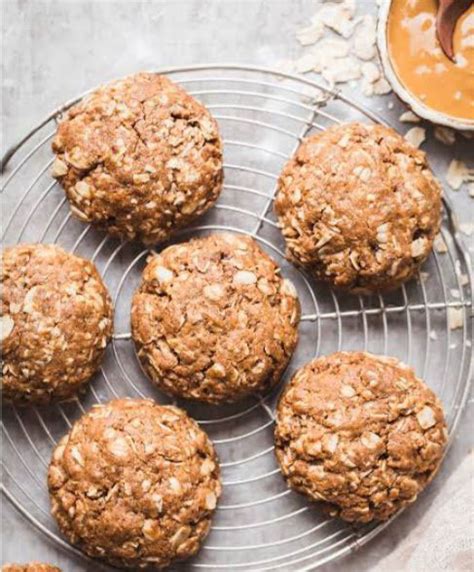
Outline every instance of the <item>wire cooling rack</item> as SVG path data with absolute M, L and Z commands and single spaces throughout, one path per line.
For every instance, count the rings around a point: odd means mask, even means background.
M 447 252 L 434 252 L 417 278 L 388 296 L 357 297 L 337 294 L 314 281 L 284 260 L 284 243 L 271 208 L 277 179 L 283 165 L 305 135 L 345 121 L 381 122 L 378 117 L 337 93 L 308 80 L 259 68 L 215 65 L 163 70 L 208 107 L 219 123 L 225 146 L 225 185 L 217 205 L 192 228 L 179 234 L 174 241 L 225 230 L 252 236 L 281 264 L 283 274 L 295 282 L 302 305 L 300 342 L 285 377 L 285 382 L 296 368 L 316 356 L 343 349 L 355 349 L 393 355 L 414 366 L 416 370 L 442 398 L 452 438 L 469 388 L 472 332 L 470 325 L 472 303 L 469 264 L 459 240 L 449 205 L 445 202 L 441 232 Z M 149 396 L 164 404 L 171 400 L 152 386 L 141 371 L 131 343 L 129 317 L 131 296 L 138 283 L 149 251 L 137 243 L 121 242 L 71 218 L 64 194 L 49 173 L 53 157 L 49 147 L 59 118 L 75 99 L 53 113 L 11 150 L 3 160 L 8 163 L 4 179 L 4 245 L 30 241 L 53 243 L 95 261 L 110 290 L 116 308 L 115 333 L 100 370 L 86 394 L 67 404 L 21 409 L 3 407 L 3 490 L 8 499 L 44 533 L 73 552 L 79 553 L 64 542 L 51 517 L 45 478 L 53 445 L 92 404 L 120 396 Z M 224 490 L 210 534 L 201 552 L 186 567 L 209 570 L 312 570 L 364 544 L 382 530 L 387 523 L 357 527 L 326 517 L 318 507 L 286 488 L 273 455 L 274 408 L 282 385 L 261 400 L 252 398 L 237 405 L 218 407 L 179 402 L 213 438 L 221 461 Z M 110 569 L 85 558 L 85 570 Z

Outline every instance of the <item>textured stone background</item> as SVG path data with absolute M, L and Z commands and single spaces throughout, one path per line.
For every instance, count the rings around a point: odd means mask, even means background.
M 2 153 L 56 106 L 96 84 L 134 71 L 183 64 L 218 62 L 236 62 L 271 66 L 281 59 L 298 57 L 300 49 L 294 38 L 294 30 L 304 25 L 318 2 L 306 0 L 171 0 L 167 1 L 87 0 L 3 0 L 2 111 Z M 458 434 L 439 476 L 417 505 L 404 513 L 381 535 L 362 550 L 333 565 L 323 567 L 328 572 L 344 569 L 348 572 L 375 571 L 460 571 L 473 569 L 473 504 L 472 399 L 463 416 Z M 59 564 L 65 572 L 86 571 L 82 561 L 73 558 L 48 541 L 7 503 L 3 502 L 3 539 L 2 562 L 38 559 Z M 441 177 L 453 156 L 473 164 L 474 142 L 463 141 L 447 148 L 434 139 L 424 145 L 435 170 Z M 395 123 L 403 108 L 393 95 L 368 100 L 350 88 L 343 90 Z M 447 190 L 461 221 L 472 221 L 474 201 L 464 191 L 454 192 Z M 375 0 L 358 0 L 360 13 L 377 11 Z M 392 111 L 387 106 L 389 101 L 395 102 Z M 400 124 L 402 132 L 410 126 Z

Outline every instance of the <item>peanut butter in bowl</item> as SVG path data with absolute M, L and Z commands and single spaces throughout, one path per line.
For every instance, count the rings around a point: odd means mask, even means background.
M 438 5 L 438 0 L 393 0 L 384 5 L 381 11 L 379 26 L 379 47 L 387 77 L 398 95 L 410 105 L 416 113 L 432 121 L 463 129 L 474 129 L 474 4 L 461 16 L 456 26 L 453 41 L 455 57 L 453 62 L 442 51 L 436 32 L 436 16 Z

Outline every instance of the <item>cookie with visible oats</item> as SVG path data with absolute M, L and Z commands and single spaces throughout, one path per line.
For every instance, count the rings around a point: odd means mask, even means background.
M 33 562 L 25 564 L 4 564 L 2 567 L 2 572 L 61 572 L 61 569 L 53 565 L 36 562 Z
M 69 110 L 59 126 L 52 145 L 55 156 L 52 173 L 62 184 L 69 200 L 72 214 L 84 222 L 91 222 L 117 236 L 128 239 L 137 239 L 149 245 L 167 240 L 174 231 L 187 225 L 213 205 L 222 189 L 222 145 L 216 122 L 206 108 L 180 87 L 165 77 L 151 73 L 138 73 L 99 88 Z
M 181 397 L 213 403 L 232 402 L 253 393 L 265 392 L 279 381 L 290 359 L 297 342 L 297 330 L 300 313 L 300 308 L 295 288 L 291 282 L 281 277 L 279 266 L 249 237 L 226 234 L 213 235 L 169 247 L 157 256 L 152 257 L 144 271 L 141 284 L 134 296 L 132 306 L 132 333 L 139 359 L 150 378 L 165 392 Z
M 314 360 L 297 371 L 278 403 L 275 436 L 275 451 L 283 474 L 289 486 L 314 500 L 330 503 L 332 512 L 347 521 L 365 523 L 375 520 L 386 520 L 398 510 L 416 500 L 417 496 L 433 478 L 439 468 L 447 441 L 446 425 L 441 402 L 422 380 L 416 377 L 412 369 L 395 359 L 358 352 L 340 352 Z
M 21 405 L 33 403 L 44 404 L 52 400 L 66 400 L 75 395 L 99 368 L 105 348 L 113 330 L 113 311 L 109 294 L 94 264 L 89 261 L 69 253 L 54 245 L 30 244 L 6 248 L 2 255 L 2 327 L 1 334 L 3 354 L 2 365 L 3 381 L 2 396 L 5 401 Z
M 415 148 L 392 129 L 384 126 L 353 123 L 336 126 L 305 139 L 281 173 L 275 208 L 287 245 L 287 252 L 292 261 L 304 267 L 318 279 L 337 287 L 356 293 L 382 292 L 394 289 L 413 276 L 431 252 L 433 241 L 440 228 L 441 212 L 441 188 L 428 166 L 425 153 Z
M 120 399 L 94 407 L 75 423 L 70 433 L 59 442 L 53 454 L 48 475 L 48 482 L 53 514 L 61 531 L 69 541 L 91 557 L 103 559 L 115 566 L 126 568 L 166 567 L 173 561 L 188 558 L 197 552 L 210 529 L 211 519 L 221 492 L 218 462 L 213 446 L 206 434 L 185 412 L 175 407 L 158 405 L 150 400 Z

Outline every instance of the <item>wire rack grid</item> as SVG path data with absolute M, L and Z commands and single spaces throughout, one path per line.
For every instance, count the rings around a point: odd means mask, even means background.
M 311 358 L 334 351 L 357 349 L 396 356 L 412 365 L 444 401 L 451 439 L 469 390 L 472 334 L 470 324 L 472 304 L 469 262 L 459 238 L 449 203 L 444 203 L 442 235 L 447 252 L 434 252 L 417 278 L 389 296 L 344 296 L 316 283 L 284 259 L 284 242 L 273 215 L 272 203 L 279 171 L 305 135 L 345 121 L 383 122 L 377 116 L 337 93 L 309 80 L 260 68 L 232 65 L 210 65 L 162 70 L 208 106 L 220 125 L 225 151 L 225 186 L 217 205 L 192 228 L 180 233 L 175 241 L 223 230 L 252 236 L 282 266 L 282 273 L 296 284 L 302 306 L 300 341 L 282 384 L 265 397 L 218 408 L 177 401 L 206 429 L 216 445 L 222 468 L 224 489 L 211 532 L 200 554 L 185 567 L 209 570 L 312 570 L 357 548 L 382 531 L 388 523 L 354 527 L 324 515 L 317 507 L 286 488 L 273 455 L 274 410 L 280 389 L 296 369 Z M 129 333 L 130 300 L 150 251 L 138 244 L 118 241 L 71 218 L 64 194 L 49 173 L 53 157 L 49 147 L 60 115 L 79 98 L 52 113 L 5 156 L 3 183 L 4 223 L 3 243 L 36 242 L 54 243 L 93 260 L 107 283 L 115 305 L 115 332 L 102 366 L 86 393 L 69 403 L 25 409 L 3 407 L 3 491 L 7 498 L 45 534 L 74 553 L 81 554 L 62 539 L 50 514 L 46 483 L 47 466 L 54 444 L 92 404 L 120 396 L 151 397 L 162 403 L 171 400 L 151 386 L 140 368 Z M 85 557 L 86 569 L 110 569 Z M 453 311 L 462 317 L 462 325 L 451 330 Z

